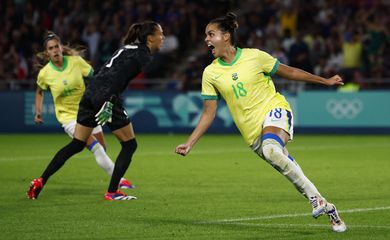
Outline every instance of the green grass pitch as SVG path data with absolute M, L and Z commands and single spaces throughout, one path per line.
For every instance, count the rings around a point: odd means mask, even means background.
M 125 176 L 135 184 L 137 188 L 124 191 L 139 198 L 134 201 L 111 202 L 102 200 L 110 179 L 97 165 L 92 155 L 86 150 L 69 160 L 61 170 L 51 178 L 36 201 L 28 200 L 25 193 L 31 180 L 41 174 L 57 150 L 70 140 L 65 134 L 22 134 L 4 135 L 0 136 L 0 191 L 0 239 L 291 239 L 390 239 L 390 135 L 375 136 L 355 135 L 350 136 L 320 135 L 296 135 L 294 141 L 288 145 L 290 152 L 323 195 L 337 206 L 349 228 L 346 233 L 332 233 L 326 215 L 314 220 L 310 215 L 311 207 L 286 179 L 252 152 L 239 135 L 218 135 L 206 134 L 186 158 L 173 153 L 175 146 L 186 139 L 188 135 L 137 135 L 139 147 Z M 119 150 L 119 144 L 112 135 L 107 135 L 108 153 L 114 160 Z

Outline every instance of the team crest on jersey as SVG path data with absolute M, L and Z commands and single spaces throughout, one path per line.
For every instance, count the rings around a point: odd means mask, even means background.
M 72 95 L 72 92 L 73 90 L 69 88 L 68 83 L 69 82 L 65 79 L 63 80 L 62 81 L 64 85 L 64 89 L 62 95 L 63 96 L 68 96 Z
M 238 74 L 237 73 L 234 73 L 232 74 L 232 78 L 235 82 L 238 78 Z

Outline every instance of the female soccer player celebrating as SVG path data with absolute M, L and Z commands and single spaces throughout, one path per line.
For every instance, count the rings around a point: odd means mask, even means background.
M 204 109 L 198 124 L 185 144 L 177 145 L 175 152 L 184 156 L 188 154 L 194 145 L 210 126 L 215 117 L 217 106 L 217 101 L 220 97 L 224 98 L 235 122 L 245 140 L 257 154 L 285 176 L 309 201 L 313 208 L 312 215 L 316 218 L 325 213 L 329 216 L 332 224 L 332 229 L 337 232 L 342 232 L 346 230 L 346 226 L 340 217 L 334 205 L 326 201 L 313 184 L 305 175 L 297 163 L 289 154 L 286 147 L 287 142 L 293 138 L 293 116 L 289 104 L 284 97 L 275 90 L 271 75 L 276 74 L 284 78 L 297 81 L 303 81 L 328 85 L 343 85 L 342 79 L 337 75 L 327 79 L 314 75 L 299 69 L 280 64 L 278 60 L 266 53 L 257 49 L 241 48 L 235 47 L 236 41 L 236 33 L 238 26 L 235 13 L 228 13 L 226 16 L 214 19 L 207 26 L 205 31 L 206 35 L 205 41 L 216 59 L 204 70 L 202 82 L 202 96 L 204 100 Z
M 125 194 L 118 190 L 118 185 L 130 164 L 132 156 L 136 149 L 137 145 L 134 132 L 132 126 L 122 105 L 121 93 L 127 88 L 129 81 L 139 74 L 144 67 L 149 64 L 152 58 L 151 54 L 156 52 L 161 48 L 164 38 L 161 26 L 154 22 L 147 21 L 147 22 L 133 24 L 129 29 L 127 34 L 123 40 L 124 46 L 117 50 L 112 57 L 102 68 L 97 75 L 93 76 L 90 81 L 81 100 L 79 107 L 76 126 L 73 140 L 56 154 L 40 178 L 33 180 L 27 193 L 30 199 L 36 199 L 51 175 L 55 173 L 70 157 L 79 152 L 84 148 L 93 130 L 98 124 L 103 125 L 108 122 L 108 125 L 112 132 L 118 139 L 122 147 L 116 161 L 108 190 L 105 195 L 105 199 L 110 200 L 129 200 L 137 198 Z
M 84 79 L 92 76 L 93 72 L 93 68 L 80 56 L 80 52 L 73 48 L 61 44 L 61 39 L 54 33 L 49 30 L 44 38 L 44 51 L 37 54 L 39 60 L 46 63 L 39 72 L 37 82 L 37 86 L 35 98 L 35 123 L 40 124 L 44 122 L 41 114 L 43 99 L 43 91 L 48 90 L 52 93 L 57 120 L 61 123 L 64 130 L 70 137 L 73 137 L 76 124 L 77 113 L 80 101 L 85 89 Z M 100 125 L 93 129 L 92 134 L 88 137 L 86 146 L 94 155 L 97 163 L 108 175 L 112 175 L 114 168 L 114 164 L 105 152 L 105 144 L 103 132 Z M 120 184 L 120 188 L 133 188 L 132 184 L 127 180 L 122 178 Z M 36 63 L 38 67 L 43 65 Z

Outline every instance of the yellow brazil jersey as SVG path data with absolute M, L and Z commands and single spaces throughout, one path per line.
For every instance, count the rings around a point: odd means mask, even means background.
M 57 120 L 61 123 L 65 124 L 72 120 L 76 119 L 80 101 L 85 89 L 83 77 L 91 76 L 93 73 L 93 69 L 84 59 L 79 56 L 64 56 L 64 61 L 62 69 L 57 68 L 51 61 L 42 68 L 38 74 L 37 85 L 43 90 L 50 90 L 53 98 Z
M 266 114 L 271 110 L 277 107 L 291 111 L 289 104 L 281 94 L 277 93 L 271 77 L 277 70 L 280 62 L 267 53 L 256 49 L 243 48 L 243 49 L 237 48 L 237 52 L 235 57 L 231 64 L 223 62 L 220 58 L 216 59 L 208 66 L 204 69 L 202 80 L 202 97 L 206 100 L 224 98 L 234 121 L 247 143 L 251 145 L 256 138 L 260 135 Z

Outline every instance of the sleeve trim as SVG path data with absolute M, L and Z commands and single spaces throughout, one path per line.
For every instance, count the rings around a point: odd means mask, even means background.
M 90 71 L 86 77 L 90 77 L 93 76 L 94 72 L 94 70 L 92 67 Z
M 280 62 L 281 61 L 277 60 L 276 61 L 273 68 L 270 73 L 270 75 L 274 75 L 277 71 L 279 67 Z
M 202 95 L 203 100 L 218 100 L 221 98 L 219 96 L 213 95 Z

